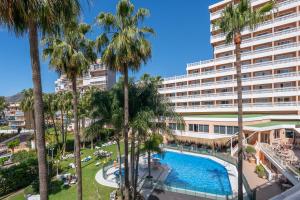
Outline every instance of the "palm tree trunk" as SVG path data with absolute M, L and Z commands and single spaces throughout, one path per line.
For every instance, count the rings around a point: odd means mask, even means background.
M 64 119 L 64 113 L 62 108 L 61 113 L 61 127 L 62 141 L 62 152 L 63 156 L 65 155 L 66 145 L 65 137 L 64 134 L 65 136 L 64 129 L 64 121 L 63 117 Z
M 129 105 L 128 100 L 129 102 L 128 95 L 128 74 L 128 70 L 127 66 L 125 67 L 124 68 L 124 155 L 124 167 L 125 173 L 124 177 L 125 187 L 125 200 L 130 200 L 130 188 L 129 175 L 128 158 L 129 150 L 128 145 L 129 147 L 128 142 L 129 122 Z
M 37 25 L 32 21 L 30 21 L 29 26 L 29 35 L 30 51 L 32 70 L 33 89 L 34 95 L 34 108 L 35 116 L 37 143 L 38 158 L 39 178 L 39 184 L 40 200 L 48 200 L 48 180 L 47 165 L 46 150 L 45 143 L 44 120 L 44 111 L 42 95 L 42 85 L 41 81 L 40 62 L 39 57 L 38 38 Z
M 242 77 L 241 68 L 241 52 L 240 48 L 241 42 L 241 35 L 239 32 L 237 35 L 236 33 L 234 40 L 236 48 L 236 60 L 235 64 L 237 76 L 237 85 L 238 115 L 238 126 L 239 130 L 238 139 L 238 199 L 241 200 L 243 199 L 243 148 L 243 117 L 242 96 L 242 84 L 241 75 Z
M 73 101 L 73 105 L 74 123 L 74 127 L 75 145 L 75 151 L 76 163 L 76 167 L 77 181 L 78 179 L 77 186 L 77 198 L 78 200 L 82 200 L 82 177 L 81 166 L 80 147 L 80 137 L 78 127 L 78 110 L 77 105 L 78 107 L 77 92 L 77 88 L 76 77 L 74 74 L 72 77 L 72 83 Z
M 148 149 L 148 177 L 151 178 L 151 153 Z
M 32 115 L 33 123 L 34 137 L 35 150 L 37 154 L 37 139 L 36 136 L 37 138 L 36 130 L 36 126 L 35 119 L 34 110 L 32 110 Z
M 134 181 L 133 188 L 134 200 L 136 199 L 137 191 L 138 173 L 139 175 L 139 165 L 140 149 L 140 139 L 136 140 L 138 141 L 137 148 L 136 159 L 135 166 L 136 164 L 135 169 Z
M 55 136 L 56 140 L 56 144 L 59 148 L 59 138 L 56 125 L 54 117 L 54 115 L 50 114 L 51 119 L 54 129 Z
M 117 154 L 119 161 L 119 168 L 120 172 L 122 171 L 121 168 L 122 170 L 122 165 L 121 161 L 122 163 L 121 152 L 120 145 L 120 141 L 119 137 L 116 138 L 117 146 L 117 150 L 118 156 Z M 121 198 L 122 200 L 124 199 L 123 190 L 122 174 L 123 173 L 120 173 L 120 188 Z
M 134 165 L 135 161 L 135 132 L 133 129 L 131 135 L 132 136 L 131 139 L 131 145 L 130 160 L 130 167 L 131 179 L 131 183 L 133 187 L 134 181 L 134 173 L 135 169 L 134 171 L 135 163 Z

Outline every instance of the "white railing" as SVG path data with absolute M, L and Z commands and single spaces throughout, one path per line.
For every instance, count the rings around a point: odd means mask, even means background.
M 209 82 L 189 85 L 177 86 L 161 88 L 159 88 L 159 91 L 172 90 L 177 89 L 190 88 L 203 86 L 214 85 L 224 84 L 231 83 L 235 83 L 236 79 L 231 79 L 229 80 L 213 81 Z M 248 78 L 242 78 L 242 81 L 245 82 L 263 80 L 272 79 L 289 77 L 293 77 L 300 76 L 300 73 L 298 72 L 286 72 L 288 73 L 283 73 L 271 75 L 267 75 L 259 76 Z
M 294 42 L 295 43 L 286 44 L 272 47 L 262 48 L 264 49 L 259 49 L 247 52 L 243 52 L 242 55 L 243 56 L 255 55 L 256 54 L 270 52 L 278 50 L 282 50 L 291 48 L 300 46 L 298 43 Z
M 263 39 L 270 38 L 277 36 L 293 33 L 291 32 L 297 32 L 298 30 L 298 28 L 294 27 L 296 28 L 291 28 L 289 29 L 276 32 L 263 35 L 259 36 L 256 36 L 252 38 L 243 39 L 242 41 L 242 45 L 243 44 L 247 43 L 252 42 Z M 211 36 L 211 40 L 219 39 L 220 38 L 224 38 L 225 36 L 225 34 L 223 33 L 218 34 L 213 36 Z
M 189 99 L 190 100 L 196 99 L 198 100 L 202 98 L 209 97 L 218 97 L 231 96 L 236 97 L 237 93 L 235 92 L 220 92 L 218 93 L 212 93 L 195 95 L 177 96 L 167 97 L 171 100 Z M 291 92 L 300 90 L 300 87 L 299 89 L 296 87 L 287 87 L 283 88 L 265 89 L 260 89 L 243 91 L 243 95 L 253 95 L 265 93 L 272 93 L 287 92 Z
M 285 161 L 277 155 L 271 147 L 271 146 L 265 143 L 257 143 L 257 145 L 256 145 L 267 157 L 278 169 L 285 177 L 295 185 L 299 183 L 300 177 L 299 178 L 300 173 L 293 169 L 296 167 L 294 167 L 287 162 Z
M 243 106 L 245 108 L 265 107 L 292 107 L 299 106 L 300 104 L 297 102 L 279 102 L 273 103 L 267 102 L 265 103 L 244 103 Z M 195 105 L 185 106 L 172 106 L 175 107 L 177 109 L 191 110 L 204 109 L 208 109 L 227 108 L 237 108 L 237 104 L 216 104 L 212 105 L 201 105 L 193 106 Z
M 279 8 L 289 4 L 296 2 L 299 2 L 299 0 L 286 0 L 288 1 L 284 1 L 276 4 L 277 9 L 281 9 Z M 221 15 L 221 14 L 224 10 L 225 9 L 220 9 L 222 10 L 219 10 L 216 12 L 211 13 L 210 16 L 211 18 L 215 18 L 216 16 Z M 265 22 L 260 25 L 260 26 L 272 23 L 276 21 L 277 23 L 277 19 L 280 19 L 281 17 L 277 18 L 273 19 L 275 20 L 270 20 Z M 256 1 L 259 1 L 257 0 L 251 0 L 252 3 Z

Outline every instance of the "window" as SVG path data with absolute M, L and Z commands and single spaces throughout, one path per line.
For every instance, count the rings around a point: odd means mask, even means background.
M 193 131 L 193 124 L 189 124 L 189 131 Z
M 274 135 L 274 139 L 280 138 L 280 130 L 276 129 L 275 131 L 274 129 L 273 137 Z
M 176 130 L 176 123 L 169 123 L 169 128 L 172 130 Z
M 238 133 L 238 127 L 236 126 L 229 126 L 215 125 L 214 128 L 214 133 L 223 134 L 234 134 Z
M 169 123 L 169 128 L 172 130 L 185 130 L 185 125 L 183 124 Z
M 183 124 L 177 124 L 177 130 L 183 130 L 181 131 L 185 130 L 185 125 Z
M 227 134 L 234 134 L 234 127 L 232 126 L 227 126 Z
M 198 124 L 189 124 L 189 131 L 198 132 L 208 133 L 209 131 L 209 127 L 208 125 Z
M 288 138 L 293 138 L 295 133 L 294 134 L 294 130 L 290 129 L 286 129 L 285 132 L 285 137 Z
M 194 124 L 194 131 L 197 132 L 198 132 L 198 124 Z

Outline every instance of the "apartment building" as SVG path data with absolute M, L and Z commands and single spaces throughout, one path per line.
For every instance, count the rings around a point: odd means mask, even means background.
M 252 32 L 248 27 L 242 33 L 242 73 L 243 95 L 243 107 L 245 115 L 251 116 L 244 124 L 249 125 L 261 123 L 266 123 L 263 118 L 269 115 L 270 122 L 278 120 L 282 122 L 287 121 L 293 121 L 298 124 L 300 109 L 300 0 L 276 0 L 277 7 L 275 12 L 269 15 L 268 20 L 262 23 Z M 227 5 L 232 3 L 232 0 L 223 0 L 213 5 L 209 6 L 211 26 L 210 25 L 211 37 L 210 42 L 213 48 L 213 59 L 195 62 L 187 64 L 185 75 L 170 77 L 165 78 L 159 92 L 168 99 L 174 107 L 176 112 L 182 114 L 185 120 L 185 126 L 171 124 L 171 128 L 178 130 L 182 129 L 188 132 L 206 133 L 215 134 L 215 137 L 219 137 L 218 134 L 233 134 L 237 132 L 237 109 L 237 96 L 236 71 L 234 65 L 235 60 L 234 49 L 234 45 L 225 43 L 225 35 L 218 29 L 212 26 L 213 22 L 220 17 L 222 12 Z M 251 4 L 254 10 L 270 0 L 251 0 Z M 257 116 L 262 117 L 262 121 L 258 120 L 250 121 Z M 205 134 L 200 134 L 200 138 L 205 137 Z M 196 135 L 189 133 L 190 136 L 196 137 Z M 230 121 L 228 119 L 231 114 Z
M 116 75 L 114 71 L 110 70 L 106 67 L 98 60 L 96 64 L 91 65 L 87 73 L 84 74 L 83 77 L 79 77 L 77 81 L 77 84 L 78 90 L 83 92 L 86 89 L 91 86 L 94 86 L 102 90 L 105 90 L 111 88 L 116 81 Z M 55 82 L 55 92 L 65 91 L 67 90 L 71 90 L 71 82 L 67 79 L 66 75 L 62 74 Z
M 5 111 L 5 117 L 8 122 L 8 126 L 12 129 L 24 128 L 28 129 L 32 129 L 33 127 L 33 121 L 31 113 L 27 112 L 24 113 L 21 109 L 20 107 L 20 103 L 10 103 Z

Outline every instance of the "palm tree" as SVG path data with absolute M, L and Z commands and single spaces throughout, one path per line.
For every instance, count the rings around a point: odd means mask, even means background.
M 152 124 L 151 120 L 148 119 L 154 119 L 154 115 L 153 111 L 140 111 L 133 120 L 132 123 L 132 128 L 133 126 L 134 130 L 137 130 L 137 138 L 136 136 L 137 142 L 137 147 L 135 159 L 135 166 L 132 166 L 133 171 L 134 169 L 133 175 L 133 179 L 132 177 L 133 183 L 133 192 L 134 200 L 137 194 L 137 185 L 139 170 L 139 165 L 138 167 L 139 161 L 141 148 L 140 148 L 142 141 L 145 141 L 148 136 L 151 135 L 151 132 L 150 132 Z
M 87 88 L 80 97 L 79 100 L 79 104 L 78 108 L 79 112 L 79 118 L 81 121 L 81 135 L 89 137 L 89 139 L 90 139 L 94 138 L 89 136 L 91 136 L 92 132 L 88 131 L 86 132 L 85 130 L 86 118 L 90 118 L 91 117 L 92 107 L 92 100 L 94 95 L 98 92 L 98 88 L 92 86 Z M 88 139 L 85 137 L 83 137 L 83 148 L 85 147 L 85 141 L 84 139 Z M 91 134 L 86 134 L 86 133 L 90 133 Z
M 65 74 L 72 84 L 73 108 L 74 126 L 75 144 L 76 166 L 76 171 L 78 180 L 77 193 L 77 199 L 82 200 L 82 175 L 81 170 L 80 147 L 80 136 L 78 126 L 78 102 L 77 81 L 77 77 L 80 76 L 81 77 L 88 69 L 91 63 L 96 61 L 96 55 L 94 52 L 94 43 L 85 36 L 90 30 L 91 27 L 88 25 L 83 23 L 79 24 L 75 21 L 69 23 L 64 26 L 64 34 L 59 37 L 49 37 L 44 39 L 45 47 L 43 52 L 45 57 L 50 57 L 50 65 L 57 71 L 61 74 Z
M 129 151 L 128 146 L 129 117 L 128 94 L 128 69 L 138 71 L 143 63 L 146 63 L 151 56 L 151 46 L 149 41 L 145 38 L 146 34 L 153 34 L 154 32 L 152 28 L 144 27 L 139 28 L 139 24 L 149 15 L 149 10 L 141 8 L 134 14 L 134 5 L 128 0 L 120 0 L 116 8 L 116 14 L 114 15 L 110 13 L 101 13 L 97 18 L 97 23 L 104 29 L 104 33 L 99 36 L 96 41 L 100 51 L 103 49 L 101 61 L 111 69 L 122 73 L 124 78 L 124 128 L 125 156 L 124 160 L 125 176 L 124 175 L 125 183 L 125 199 L 127 200 L 130 198 L 129 189 L 129 178 L 128 157 Z
M 4 96 L 0 96 L 0 119 L 3 118 L 4 118 L 4 110 L 6 109 L 7 105 L 6 101 Z
M 20 140 L 18 139 L 11 141 L 7 144 L 8 148 L 10 148 L 12 150 L 12 154 L 14 154 L 15 147 L 19 146 L 20 142 Z
M 32 70 L 32 74 L 34 97 L 34 105 L 37 139 L 37 144 L 38 154 L 40 194 L 42 200 L 48 199 L 47 163 L 46 160 L 45 137 L 44 124 L 44 118 L 42 94 L 41 76 L 40 69 L 39 51 L 38 40 L 38 32 L 47 33 L 51 33 L 57 29 L 57 25 L 62 21 L 67 21 L 75 15 L 79 14 L 79 2 L 76 0 L 26 0 L 22 1 L 2 0 L 0 3 L 0 24 L 6 26 L 9 30 L 14 32 L 17 36 L 28 35 L 30 47 L 30 53 Z
M 243 199 L 242 181 L 242 177 L 243 145 L 243 118 L 242 95 L 242 84 L 241 75 L 242 77 L 241 68 L 241 50 L 242 36 L 242 32 L 247 26 L 252 30 L 254 30 L 258 24 L 266 19 L 266 18 L 274 8 L 274 3 L 275 2 L 271 1 L 256 9 L 252 9 L 250 0 L 242 0 L 236 5 L 230 4 L 226 7 L 222 13 L 221 17 L 215 22 L 214 27 L 215 29 L 219 28 L 226 36 L 226 43 L 230 43 L 234 42 L 235 46 L 235 53 L 236 59 L 235 63 L 237 84 L 238 111 L 238 128 L 239 126 L 238 142 L 238 198 Z
M 47 117 L 51 122 L 53 126 L 54 130 L 54 131 L 56 142 L 57 147 L 59 147 L 59 137 L 56 124 L 56 113 L 58 110 L 58 106 L 57 104 L 58 100 L 56 99 L 57 97 L 54 93 L 50 93 L 48 94 L 44 94 L 43 98 L 44 102 L 45 109 L 45 113 Z
M 161 135 L 159 134 L 153 134 L 145 141 L 144 148 L 148 155 L 148 178 L 151 178 L 151 153 L 154 152 L 161 153 L 162 151 L 160 147 L 160 145 L 163 141 L 163 139 Z
M 23 98 L 20 104 L 20 107 L 23 112 L 29 112 L 31 114 L 32 122 L 33 122 L 34 138 L 35 149 L 37 150 L 37 143 L 36 127 L 35 119 L 34 104 L 34 98 L 33 89 L 31 88 L 27 89 L 24 89 L 22 92 Z
M 58 109 L 60 113 L 61 123 L 61 128 L 62 146 L 62 155 L 65 155 L 66 147 L 67 134 L 66 131 L 65 124 L 68 124 L 64 121 L 64 117 L 67 116 L 69 111 L 70 111 L 72 104 L 72 93 L 68 91 L 64 91 L 56 94 L 56 98 L 55 98 Z

